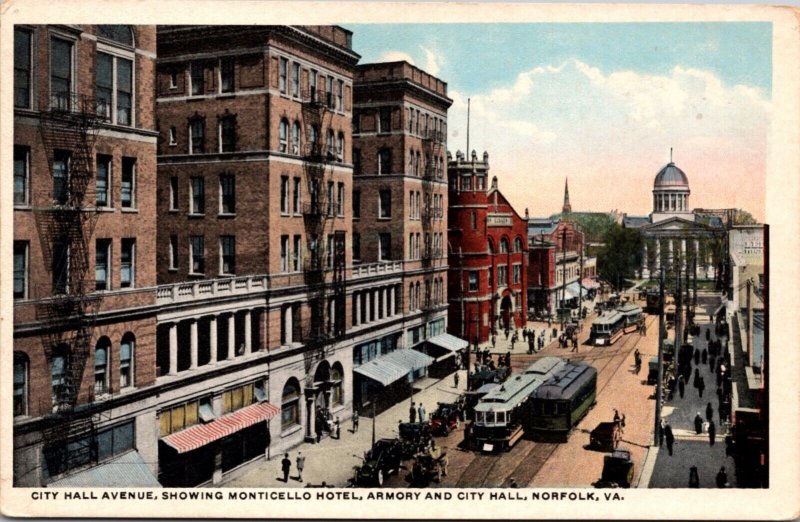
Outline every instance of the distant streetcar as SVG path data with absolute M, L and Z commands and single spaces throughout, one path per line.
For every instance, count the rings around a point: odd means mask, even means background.
M 628 303 L 618 308 L 617 311 L 625 318 L 624 333 L 630 333 L 636 331 L 641 328 L 641 327 L 644 322 L 644 314 L 641 307 L 633 303 Z
M 571 431 L 586 414 L 596 402 L 597 369 L 587 363 L 570 361 L 557 371 L 545 382 L 531 393 L 532 413 L 530 430 L 535 437 L 566 439 Z
M 474 410 L 474 423 L 472 429 L 472 435 L 478 450 L 490 452 L 509 449 L 524 435 L 525 425 L 530 425 L 530 409 L 525 407 L 532 392 L 564 366 L 565 362 L 557 357 L 545 357 L 536 361 L 521 373 L 513 375 L 499 386 L 491 390 L 483 397 Z
M 590 340 L 592 344 L 599 346 L 605 346 L 614 344 L 624 333 L 625 321 L 625 317 L 617 311 L 612 311 L 602 315 L 593 322 L 591 327 Z

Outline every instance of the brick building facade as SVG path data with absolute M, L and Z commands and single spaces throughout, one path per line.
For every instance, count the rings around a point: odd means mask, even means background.
M 528 282 L 528 309 L 536 314 L 556 316 L 558 308 L 563 307 L 577 308 L 578 299 L 589 295 L 586 289 L 580 290 L 578 286 L 587 274 L 584 269 L 582 277 L 582 265 L 586 261 L 583 255 L 584 235 L 575 223 L 552 218 L 528 219 L 529 249 Z
M 42 25 L 15 27 L 14 174 L 14 484 L 20 486 L 55 485 L 75 471 L 114 459 L 135 448 L 144 460 L 150 458 L 146 435 L 137 446 L 145 415 L 133 405 L 142 391 L 155 382 L 156 184 L 156 141 L 153 87 L 156 42 L 155 27 Z
M 525 306 L 527 302 L 528 272 L 528 249 L 527 222 L 513 208 L 499 190 L 496 176 L 488 185 L 489 157 L 485 151 L 481 162 L 473 150 L 471 158 L 466 158 L 459 150 L 454 161 L 448 157 L 449 197 L 448 217 L 449 265 L 448 289 L 449 305 L 449 330 L 454 334 L 470 341 L 486 342 L 493 334 L 524 327 L 526 321 Z

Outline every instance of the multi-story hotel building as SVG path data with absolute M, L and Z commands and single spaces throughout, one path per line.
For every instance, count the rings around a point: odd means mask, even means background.
M 155 464 L 154 411 L 146 409 L 156 380 L 156 241 L 156 139 L 153 89 L 156 43 L 155 27 L 67 25 L 15 26 L 14 39 L 14 327 L 14 485 L 19 486 L 87 485 L 84 471 L 104 464 L 107 485 L 114 485 L 121 469 L 134 470 L 127 476 L 131 485 L 155 485 Z

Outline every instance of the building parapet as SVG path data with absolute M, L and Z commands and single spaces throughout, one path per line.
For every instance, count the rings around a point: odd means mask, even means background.
M 381 274 L 395 273 L 399 273 L 403 271 L 403 261 L 391 261 L 389 262 L 382 262 L 357 265 L 353 267 L 351 277 L 352 279 L 356 279 L 373 276 Z
M 156 301 L 158 305 L 162 305 L 225 296 L 244 295 L 266 291 L 269 285 L 268 276 L 264 275 L 233 277 L 220 279 L 192 281 L 158 286 L 157 290 Z

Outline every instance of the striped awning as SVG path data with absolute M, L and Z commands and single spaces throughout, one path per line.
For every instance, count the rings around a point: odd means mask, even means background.
M 267 402 L 262 402 L 244 408 L 206 424 L 200 424 L 169 435 L 160 439 L 165 443 L 175 449 L 179 453 L 185 453 L 199 448 L 212 442 L 223 438 L 255 424 L 267 420 L 281 413 L 280 408 Z

